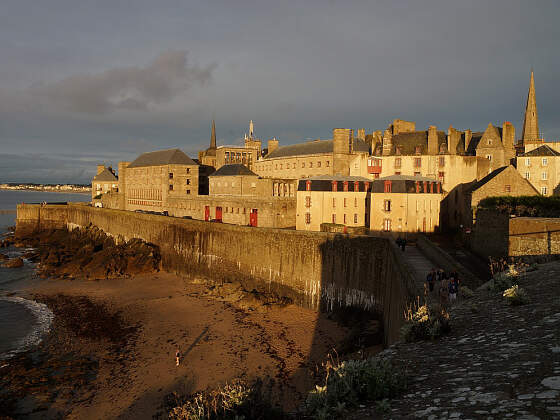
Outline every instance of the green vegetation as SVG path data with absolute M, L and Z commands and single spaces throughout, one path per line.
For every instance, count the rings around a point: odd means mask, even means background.
M 429 339 L 434 339 L 450 332 L 449 313 L 440 304 L 426 304 L 415 309 L 410 306 L 405 313 L 405 323 L 401 329 L 401 336 L 405 342 L 410 342 Z
M 271 401 L 271 382 L 256 380 L 251 384 L 241 381 L 237 381 L 214 389 L 185 396 L 174 393 L 168 396 L 165 404 L 168 418 L 174 420 L 238 420 L 261 419 L 274 420 L 287 418 L 282 410 L 274 406 Z
M 503 297 L 505 298 L 509 305 L 513 306 L 522 305 L 528 303 L 530 300 L 525 291 L 516 284 L 513 286 L 507 289 L 503 292 Z
M 349 409 L 355 407 L 360 403 L 368 401 L 377 401 L 376 408 L 382 412 L 387 412 L 390 408 L 389 399 L 397 396 L 406 389 L 406 377 L 403 371 L 396 368 L 387 360 L 373 357 L 362 360 L 351 360 L 340 363 L 327 365 L 325 381 L 325 386 L 316 386 L 316 389 L 310 392 L 305 403 L 305 414 L 314 419 L 323 419 L 344 418 L 344 413 Z
M 97 195 L 92 198 L 97 199 L 101 199 L 102 197 L 102 195 L 100 194 Z
M 507 196 L 489 197 L 480 201 L 478 205 L 478 209 L 494 209 L 507 214 L 519 216 L 542 217 L 560 217 L 560 196 L 543 196 L 537 195 L 535 196 L 517 196 L 519 197 Z

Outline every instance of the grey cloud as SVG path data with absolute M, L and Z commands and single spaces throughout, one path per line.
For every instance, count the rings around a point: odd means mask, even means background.
M 202 67 L 195 65 L 189 65 L 186 51 L 169 51 L 161 54 L 145 67 L 130 67 L 114 68 L 95 74 L 81 74 L 68 77 L 53 83 L 42 83 L 31 86 L 27 93 L 36 103 L 66 111 L 96 114 L 102 114 L 120 110 L 148 110 L 152 105 L 170 102 L 177 96 L 184 93 L 195 85 L 205 85 L 211 81 L 215 64 Z

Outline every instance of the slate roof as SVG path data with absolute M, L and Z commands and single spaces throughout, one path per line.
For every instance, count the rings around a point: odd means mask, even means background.
M 105 169 L 100 173 L 94 176 L 93 181 L 98 181 L 111 182 L 115 181 L 116 182 L 118 180 L 116 176 L 107 168 L 103 168 Z
M 472 137 L 469 143 L 468 148 L 466 151 L 467 156 L 468 155 L 476 155 L 476 149 L 484 133 L 480 132 L 472 132 Z M 462 139 L 464 144 L 465 138 L 464 140 L 464 135 L 463 133 Z
M 195 162 L 179 149 L 172 149 L 143 153 L 130 164 L 128 168 L 159 166 L 172 164 L 193 165 L 197 165 Z
M 493 171 L 489 174 L 483 178 L 479 180 L 466 189 L 471 192 L 477 190 L 508 168 L 508 166 L 504 166 Z
M 347 181 L 351 182 L 358 181 L 368 182 L 372 182 L 372 180 L 371 179 L 359 176 L 352 176 L 332 175 L 318 175 L 320 176 L 315 176 L 307 178 L 304 179 L 313 181 L 316 180 L 340 181 Z
M 560 153 L 551 148 L 550 146 L 546 145 L 542 145 L 537 148 L 525 153 L 524 153 L 519 156 L 525 157 L 546 156 L 560 156 Z
M 317 154 L 332 153 L 333 151 L 333 139 L 327 140 L 316 140 L 297 144 L 278 147 L 277 149 L 265 156 L 265 159 L 281 158 L 286 157 Z M 354 139 L 353 147 L 355 151 L 362 152 L 369 152 L 369 146 L 362 140 L 358 139 Z
M 428 146 L 428 131 L 415 131 L 413 132 L 402 133 L 392 136 L 392 154 L 396 154 L 397 148 L 400 147 L 400 155 L 416 155 L 416 146 L 420 146 L 420 154 L 427 154 Z M 441 144 L 445 144 L 447 149 L 447 136 L 445 132 L 437 130 L 438 142 L 437 154 L 440 151 Z
M 400 180 L 411 181 L 420 181 L 435 182 L 439 181 L 434 178 L 423 177 L 421 176 L 399 175 L 392 175 L 390 176 L 384 177 L 376 179 L 375 181 L 379 180 L 382 181 L 387 180 L 396 181 Z
M 259 176 L 250 170 L 245 166 L 241 164 L 229 164 L 221 167 L 210 175 L 208 175 L 213 177 L 218 176 L 234 176 L 243 175 L 254 176 L 258 177 Z

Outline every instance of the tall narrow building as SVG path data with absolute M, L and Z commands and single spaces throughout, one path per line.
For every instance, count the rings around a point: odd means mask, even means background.
M 537 141 L 540 139 L 538 125 L 538 116 L 537 111 L 533 71 L 531 71 L 529 91 L 528 94 L 526 106 L 524 122 L 522 134 L 522 139 L 524 143 Z

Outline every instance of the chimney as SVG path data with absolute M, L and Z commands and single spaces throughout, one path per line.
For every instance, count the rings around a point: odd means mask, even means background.
M 515 140 L 515 128 L 511 122 L 507 121 L 503 123 L 502 136 L 502 143 L 504 147 L 505 151 L 505 155 L 508 161 L 515 157 L 515 148 L 514 144 Z
M 97 175 L 98 175 L 102 172 L 104 171 L 105 167 L 104 165 L 97 165 Z
M 278 140 L 275 138 L 268 140 L 268 154 L 270 154 L 278 148 L 278 144 L 279 144 Z
M 353 154 L 353 129 L 338 128 L 334 128 L 333 131 L 333 153 L 338 154 Z
M 448 151 L 451 155 L 455 155 L 457 152 L 457 148 L 460 138 L 460 133 L 459 131 L 455 129 L 450 125 L 448 131 L 447 141 L 448 147 Z
M 391 155 L 392 147 L 392 136 L 391 131 L 389 128 L 385 130 L 383 138 L 383 153 L 382 151 L 383 156 L 387 156 Z
M 428 154 L 430 155 L 434 155 L 438 154 L 438 142 L 437 127 L 435 126 L 429 126 L 428 133 Z
M 363 128 L 361 128 L 357 130 L 357 139 L 359 139 L 363 141 L 365 141 L 366 137 L 365 133 L 365 129 Z
M 470 143 L 472 139 L 472 132 L 470 129 L 466 129 L 464 133 L 465 139 L 465 154 L 467 154 L 468 148 Z

